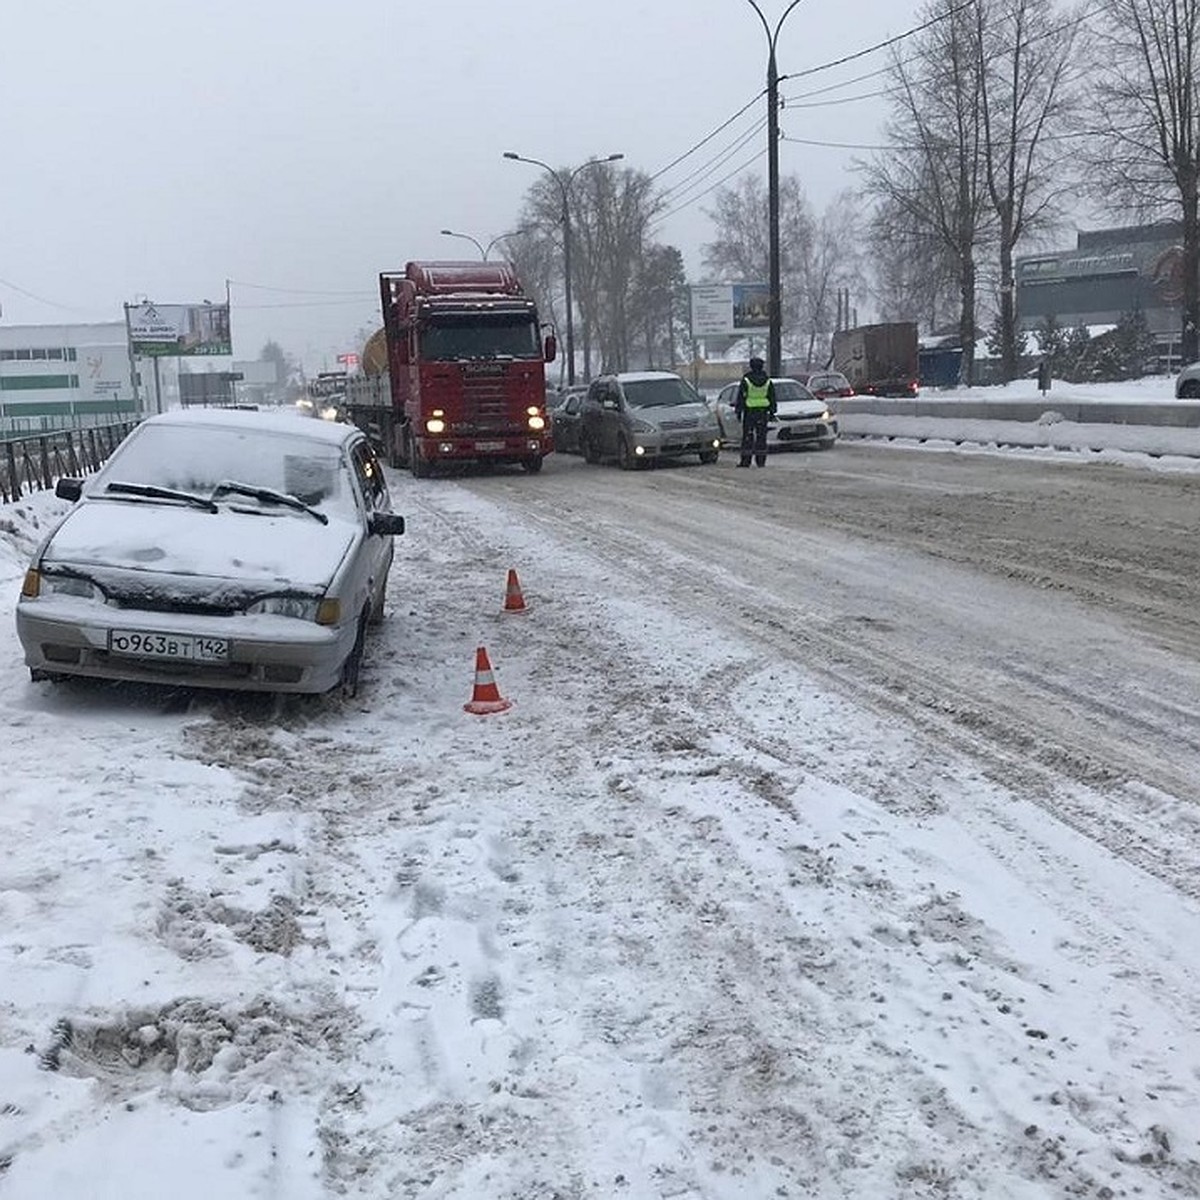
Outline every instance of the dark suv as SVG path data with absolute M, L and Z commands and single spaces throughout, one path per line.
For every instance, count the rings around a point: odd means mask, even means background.
M 581 452 L 589 463 L 615 460 L 626 470 L 663 458 L 697 454 L 701 463 L 712 464 L 718 460 L 722 432 L 714 408 L 689 384 L 676 373 L 648 371 L 603 375 L 592 382 L 584 402 L 579 436 Z

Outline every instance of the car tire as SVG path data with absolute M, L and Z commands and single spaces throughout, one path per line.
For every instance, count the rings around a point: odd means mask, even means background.
M 359 620 L 354 644 L 342 666 L 340 684 L 340 691 L 343 698 L 351 699 L 357 696 L 361 669 L 364 652 L 369 613 L 364 611 Z
M 1200 399 L 1200 381 L 1194 380 L 1188 380 L 1183 383 L 1179 389 L 1178 398 L 1183 399 Z
M 600 463 L 601 457 L 598 449 L 594 444 L 589 435 L 581 435 L 580 442 L 580 451 L 588 464 L 596 465 Z
M 699 460 L 701 464 L 710 465 L 717 463 L 719 456 L 719 451 L 715 450 L 707 450 L 699 453 Z
M 623 435 L 618 442 L 618 461 L 622 470 L 636 470 L 639 465 L 639 461 L 632 451 L 628 441 Z
M 385 601 L 388 579 L 388 572 L 385 572 L 372 599 L 369 611 L 368 620 L 371 625 L 378 625 L 383 622 L 385 614 Z

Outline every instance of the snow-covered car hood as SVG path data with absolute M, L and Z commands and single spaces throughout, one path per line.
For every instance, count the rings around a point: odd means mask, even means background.
M 326 526 L 304 512 L 259 513 L 241 512 L 223 504 L 216 513 L 188 507 L 140 501 L 85 499 L 76 506 L 50 536 L 41 555 L 45 566 L 72 566 L 235 581 L 253 587 L 271 583 L 318 590 L 328 585 L 358 534 L 355 524 L 334 518 Z
M 716 417 L 711 407 L 702 401 L 688 404 L 653 407 L 633 407 L 630 411 L 633 416 L 661 428 L 692 428 L 709 424 L 716 425 Z
M 820 418 L 827 410 L 827 403 L 819 398 L 809 399 L 785 400 L 777 402 L 777 417 L 783 419 L 809 418 L 814 419 Z

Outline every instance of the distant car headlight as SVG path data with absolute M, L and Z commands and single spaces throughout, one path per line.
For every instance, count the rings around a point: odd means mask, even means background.
M 305 621 L 317 621 L 318 611 L 321 602 L 318 598 L 281 595 L 265 597 L 247 606 L 244 611 L 248 615 L 271 615 L 282 616 Z
M 67 596 L 89 600 L 99 603 L 105 603 L 107 598 L 104 592 L 90 579 L 76 575 L 48 573 L 31 568 L 26 574 L 21 593 L 24 598 L 53 595 Z
M 823 411 L 820 417 L 821 421 L 829 421 L 832 415 L 830 410 L 827 406 Z

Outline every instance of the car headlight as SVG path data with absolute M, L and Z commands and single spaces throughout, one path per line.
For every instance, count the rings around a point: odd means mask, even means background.
M 286 595 L 276 595 L 263 598 L 247 606 L 244 611 L 248 615 L 271 615 L 282 616 L 305 621 L 317 621 L 318 611 L 321 602 L 318 598 Z
M 91 580 L 83 576 L 68 574 L 48 573 L 32 567 L 26 574 L 21 593 L 24 598 L 54 595 L 67 596 L 89 600 L 99 603 L 105 603 L 107 598 L 104 592 Z
M 635 418 L 631 420 L 630 425 L 631 431 L 641 434 L 655 433 L 657 430 L 656 426 L 647 421 Z

